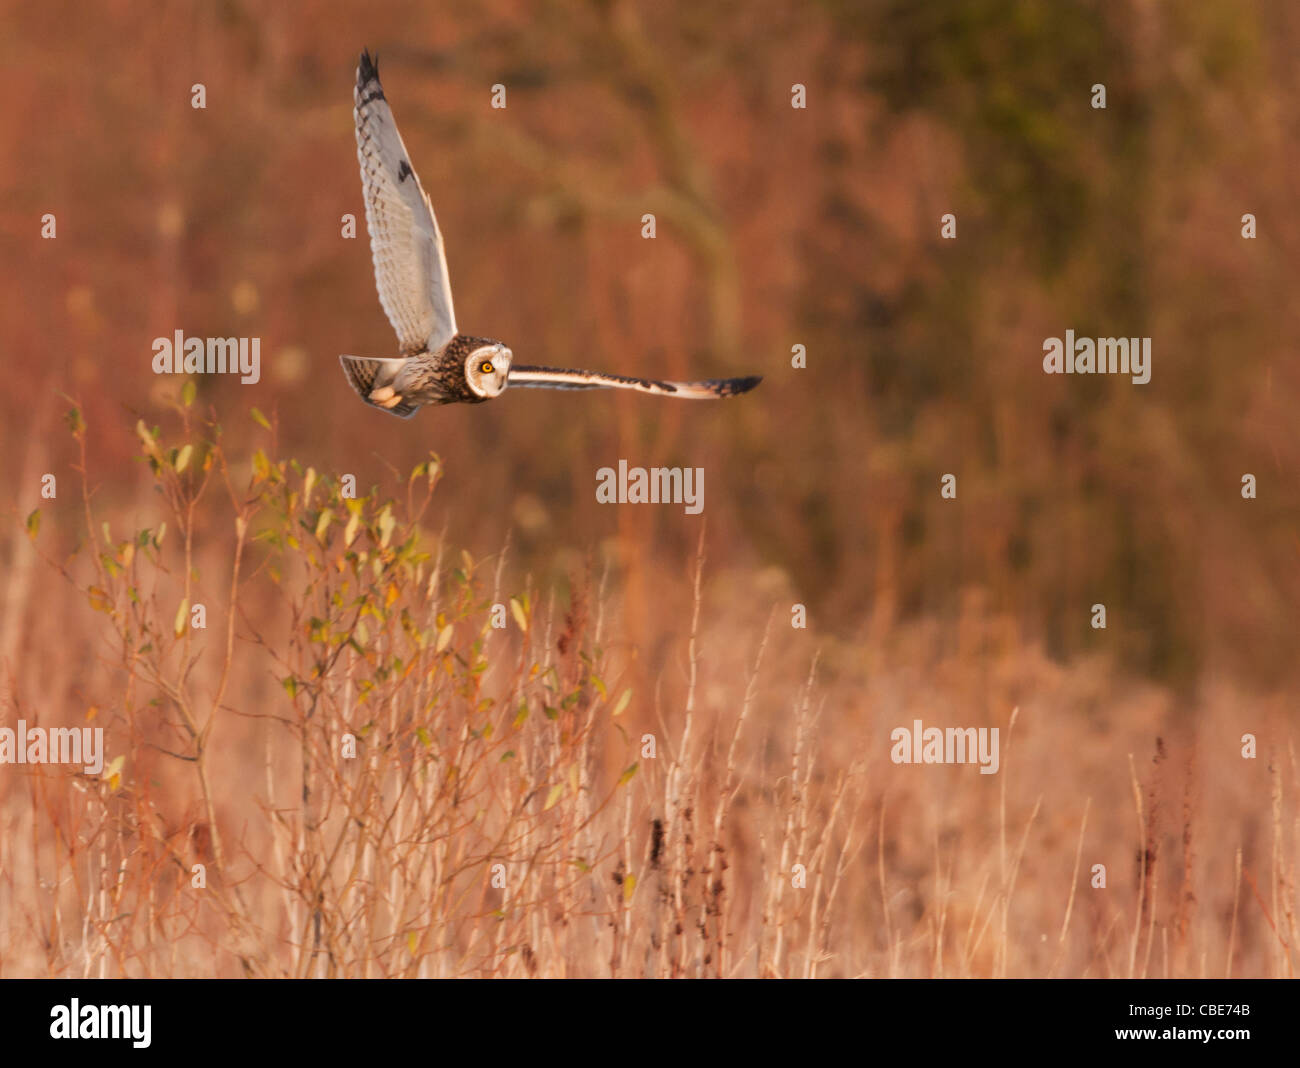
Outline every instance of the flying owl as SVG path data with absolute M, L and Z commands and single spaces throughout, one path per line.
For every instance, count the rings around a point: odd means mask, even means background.
M 499 396 L 508 386 L 565 389 L 621 388 L 686 399 L 710 399 L 746 393 L 760 382 L 760 376 L 690 382 L 658 381 L 583 370 L 514 365 L 512 349 L 493 339 L 458 333 L 443 241 L 430 201 L 414 171 L 381 86 L 376 62 L 363 50 L 357 71 L 354 116 L 367 221 L 379 299 L 398 337 L 400 356 L 390 358 L 340 356 L 347 379 L 365 402 L 407 419 L 423 406 L 461 402 L 479 403 Z

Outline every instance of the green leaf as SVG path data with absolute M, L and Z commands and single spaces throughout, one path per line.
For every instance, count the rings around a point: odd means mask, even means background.
M 296 698 L 299 691 L 300 685 L 296 677 L 291 675 L 285 677 L 282 681 L 282 686 L 292 698 Z
M 39 532 L 41 517 L 40 509 L 38 508 L 30 513 L 26 520 L 26 530 L 30 538 L 34 540 Z
M 267 430 L 271 430 L 271 425 L 264 414 L 256 407 L 252 407 L 250 413 L 255 421 Z
M 185 382 L 182 388 L 181 395 L 182 402 L 185 407 L 191 407 L 194 401 L 196 394 L 196 384 L 192 379 Z

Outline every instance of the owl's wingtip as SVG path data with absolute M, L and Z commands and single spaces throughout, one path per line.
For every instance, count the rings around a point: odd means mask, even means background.
M 357 73 L 357 86 L 359 90 L 363 89 L 372 81 L 379 82 L 379 77 L 377 56 L 372 58 L 367 48 L 363 48 L 358 64 Z

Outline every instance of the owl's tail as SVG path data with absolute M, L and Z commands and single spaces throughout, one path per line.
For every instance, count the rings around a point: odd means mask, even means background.
M 395 404 L 385 404 L 372 398 L 371 393 L 392 383 L 405 360 L 401 358 L 376 358 L 341 355 L 340 362 L 347 379 L 357 393 L 366 403 L 403 418 L 410 418 L 419 406 L 400 401 Z

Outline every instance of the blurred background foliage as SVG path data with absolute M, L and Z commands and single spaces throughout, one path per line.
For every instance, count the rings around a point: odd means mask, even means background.
M 626 594 L 628 634 L 648 650 L 686 625 L 650 611 L 657 573 L 689 561 L 700 521 L 675 508 L 597 507 L 595 469 L 615 463 L 704 467 L 710 563 L 771 598 L 805 601 L 817 631 L 845 639 L 921 618 L 950 624 L 974 605 L 1063 659 L 1106 648 L 1126 670 L 1181 688 L 1220 674 L 1263 689 L 1294 685 L 1300 601 L 1295 267 L 1300 251 L 1294 196 L 1300 97 L 1300 9 L 1293 2 L 1032 0 L 637 3 L 633 2 L 226 3 L 1 4 L 0 237 L 4 243 L 0 346 L 7 369 L 0 492 L 12 508 L 0 656 L 16 655 L 40 601 L 20 520 L 38 504 L 41 474 L 66 471 L 73 455 L 58 423 L 65 393 L 82 401 L 93 438 L 97 506 L 140 526 L 149 503 L 132 426 L 158 420 L 184 380 L 151 374 L 152 339 L 173 334 L 261 337 L 262 382 L 197 379 L 198 406 L 237 428 L 254 404 L 274 420 L 280 453 L 390 489 L 433 449 L 446 464 L 437 517 L 455 544 L 488 554 L 512 536 L 515 559 L 550 582 L 610 561 Z M 337 366 L 338 353 L 391 354 L 395 340 L 375 296 L 352 130 L 352 72 L 363 45 L 378 53 L 387 94 L 445 235 L 461 328 L 511 343 L 518 360 L 683 378 L 762 372 L 764 386 L 743 400 L 699 407 L 634 396 L 517 392 L 489 405 L 428 410 L 408 424 L 358 405 Z M 1086 336 L 1152 336 L 1152 381 L 1043 375 L 1042 342 L 1069 329 Z M 42 531 L 75 545 L 79 504 L 62 490 Z M 1108 631 L 1090 630 L 1092 603 L 1108 605 Z M 958 240 L 940 240 L 943 213 L 956 213 Z M 943 474 L 958 476 L 958 500 L 940 500 Z M 1240 497 L 1245 472 L 1259 478 L 1259 500 Z M 640 237 L 643 212 L 658 217 L 657 240 Z M 57 240 L 39 237 L 44 212 L 57 216 Z M 495 82 L 508 87 L 505 111 L 488 106 Z M 1257 215 L 1259 238 L 1242 240 L 1244 212 Z M 807 86 L 807 109 L 790 108 L 792 84 Z M 343 214 L 357 216 L 357 240 L 341 237 Z M 192 84 L 205 85 L 207 109 L 191 108 Z M 1106 110 L 1091 107 L 1093 84 L 1106 85 Z M 807 346 L 807 370 L 789 366 L 797 344 Z

